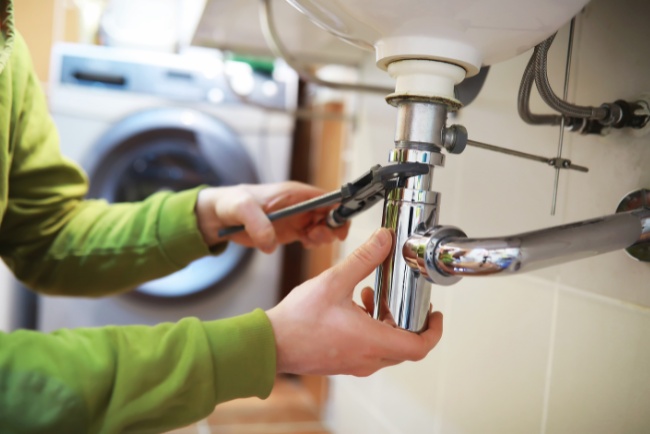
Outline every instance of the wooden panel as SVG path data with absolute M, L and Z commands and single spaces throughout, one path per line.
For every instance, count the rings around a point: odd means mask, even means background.
M 326 120 L 314 120 L 312 138 L 314 144 L 312 153 L 311 170 L 311 183 L 328 191 L 332 191 L 340 187 L 342 183 L 341 176 L 342 169 L 341 164 L 342 149 L 345 141 L 346 122 L 338 120 L 330 119 Z M 332 266 L 338 258 L 339 242 L 321 246 L 308 251 L 307 268 L 307 274 L 308 278 L 314 277 Z M 344 111 L 344 105 L 340 102 L 330 102 L 314 107 L 316 111 L 337 115 L 342 115 Z
M 346 138 L 347 125 L 344 121 L 331 119 L 327 120 L 317 120 L 312 121 L 312 140 L 313 144 L 310 164 L 311 170 L 311 183 L 328 191 L 340 188 L 342 183 L 342 153 Z M 308 251 L 307 256 L 306 270 L 307 278 L 314 277 L 331 267 L 338 259 L 340 248 L 339 241 L 334 243 L 321 246 Z M 328 395 L 328 378 L 321 376 L 302 376 L 302 382 L 322 412 Z M 338 115 L 342 115 L 344 111 L 344 104 L 340 102 L 329 102 L 313 107 L 315 111 Z
M 52 44 L 58 40 L 70 42 L 77 42 L 79 37 L 78 25 L 79 19 L 79 10 L 71 4 L 67 6 L 68 2 L 61 0 L 19 0 L 14 2 L 16 26 L 28 45 L 36 73 L 43 83 L 47 83 L 49 76 L 50 56 Z
M 55 0 L 19 0 L 14 2 L 16 27 L 23 36 L 30 50 L 36 72 L 41 81 L 47 82 L 49 71 L 50 50 L 52 42 L 54 23 Z
M 306 119 L 297 119 L 295 124 L 293 138 L 293 148 L 290 171 L 290 180 L 299 181 L 305 183 L 310 183 L 310 165 L 311 155 L 313 146 L 311 138 L 312 125 L 310 120 Z M 306 255 L 305 250 L 300 243 L 293 243 L 285 246 L 284 250 L 282 271 L 279 295 L 279 300 L 283 299 L 291 290 L 306 280 L 305 263 L 305 259 Z M 298 95 L 298 107 L 302 109 L 308 108 L 310 103 L 309 97 L 308 86 L 301 80 L 299 84 Z

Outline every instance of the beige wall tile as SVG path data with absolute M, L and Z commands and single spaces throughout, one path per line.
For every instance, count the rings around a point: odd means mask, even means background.
M 434 350 L 424 360 L 417 362 L 408 362 L 382 370 L 372 377 L 376 381 L 375 392 L 369 398 L 373 405 L 383 414 L 389 416 L 391 423 L 397 427 L 400 433 L 428 433 L 439 432 L 443 404 L 441 395 L 444 389 L 449 356 L 448 347 L 451 343 L 448 332 L 453 319 L 452 294 L 456 288 L 450 287 L 433 287 L 431 301 L 434 309 L 441 311 L 445 315 L 443 323 L 446 330 L 445 334 Z
M 543 280 L 519 277 L 511 279 L 490 279 L 486 286 L 485 281 L 466 279 L 456 286 L 434 291 L 432 299 L 435 306 L 445 313 L 445 335 L 438 346 L 425 360 L 415 363 L 407 363 L 384 370 L 368 378 L 334 377 L 333 381 L 339 388 L 332 394 L 330 418 L 336 423 L 348 424 L 353 419 L 361 419 L 375 412 L 383 416 L 372 421 L 371 426 L 377 424 L 389 432 L 421 434 L 430 433 L 506 433 L 538 432 L 542 423 L 542 411 L 553 308 L 554 289 Z
M 390 423 L 396 427 L 399 433 L 421 434 L 439 432 L 438 427 L 441 421 L 442 407 L 440 394 L 444 371 L 445 358 L 447 354 L 444 349 L 446 342 L 442 341 L 434 352 L 420 362 L 407 362 L 384 370 L 376 374 L 380 383 L 379 393 L 373 398 L 379 411 L 390 419 Z
M 385 434 L 396 434 L 400 432 L 393 424 L 389 415 L 382 414 L 367 398 L 377 395 L 371 392 L 372 386 L 376 381 L 373 377 L 358 379 L 351 377 L 340 377 L 332 377 L 327 421 L 326 424 L 333 434 L 358 434 L 362 433 Z
M 464 280 L 456 286 L 452 299 L 451 320 L 446 323 L 447 357 L 447 368 L 444 374 L 444 391 L 442 395 L 442 424 L 440 433 L 496 433 L 538 433 L 542 423 L 542 408 L 545 386 L 548 353 L 552 327 L 554 290 L 551 284 L 539 279 L 515 277 L 508 279 Z
M 650 311 L 573 290 L 561 290 L 559 294 L 556 337 L 553 353 L 548 410 L 547 434 L 575 433 L 650 433 L 650 369 Z
M 646 43 L 650 38 L 650 29 L 647 25 L 647 18 L 650 14 L 650 2 L 639 0 L 626 0 L 623 4 L 599 0 L 588 6 L 578 29 L 579 41 L 576 51 L 576 78 L 574 84 L 576 101 L 586 104 L 597 104 L 622 98 L 636 100 L 643 93 L 650 93 L 650 60 Z M 613 213 L 622 197 L 631 191 L 643 187 L 650 188 L 650 133 L 643 136 L 627 131 L 616 131 L 606 136 L 573 136 L 573 145 L 569 149 L 571 159 L 585 163 L 590 169 L 589 176 L 571 173 L 567 178 L 567 187 L 565 220 L 572 221 Z M 650 293 L 647 289 L 650 278 L 650 266 L 633 261 L 620 251 L 610 254 L 565 265 L 561 271 L 561 282 L 567 285 L 650 307 Z

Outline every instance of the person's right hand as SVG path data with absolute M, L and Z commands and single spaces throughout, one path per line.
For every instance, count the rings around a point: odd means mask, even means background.
M 278 305 L 267 312 L 275 334 L 277 353 L 277 371 L 283 373 L 331 375 L 336 374 L 349 374 L 359 376 L 367 376 L 384 367 L 397 364 L 406 360 L 416 361 L 424 358 L 440 339 L 442 334 L 442 315 L 439 311 L 430 315 L 428 329 L 420 335 L 396 328 L 388 324 L 372 319 L 369 314 L 352 300 L 352 293 L 356 285 L 373 271 L 388 256 L 392 243 L 391 233 L 385 229 L 380 229 L 367 241 L 341 263 L 296 288 Z
M 243 184 L 234 186 L 205 188 L 199 192 L 195 209 L 198 227 L 207 245 L 211 246 L 223 241 L 229 240 L 248 247 L 255 247 L 269 254 L 279 245 L 299 241 L 307 248 L 334 241 L 345 239 L 350 225 L 348 221 L 339 228 L 330 228 L 323 223 L 332 206 L 301 213 L 271 222 L 266 214 L 323 195 L 325 191 L 316 187 L 293 181 L 268 184 Z M 243 224 L 246 230 L 222 239 L 218 235 L 220 229 Z

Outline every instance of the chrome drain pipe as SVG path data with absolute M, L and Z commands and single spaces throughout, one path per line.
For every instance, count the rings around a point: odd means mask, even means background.
M 494 238 L 468 238 L 457 228 L 442 226 L 436 227 L 423 234 L 415 234 L 407 240 L 403 248 L 403 254 L 407 263 L 431 281 L 441 284 L 445 280 L 452 284 L 463 276 L 478 276 L 515 274 L 561 264 L 621 249 L 638 247 L 648 251 L 650 243 L 650 208 L 643 207 L 638 209 L 578 222 L 510 236 Z
M 377 271 L 376 282 L 374 318 L 413 332 L 420 332 L 426 327 L 429 309 L 431 286 L 424 275 L 408 265 L 401 251 L 402 247 L 413 234 L 423 233 L 438 224 L 440 194 L 431 191 L 434 170 L 436 166 L 444 166 L 444 156 L 440 151 L 443 146 L 447 109 L 444 104 L 417 99 L 405 99 L 394 102 L 398 109 L 398 119 L 395 140 L 396 147 L 390 152 L 389 159 L 391 163 L 415 162 L 429 165 L 429 173 L 405 179 L 403 185 L 387 192 L 384 203 L 382 225 L 393 232 L 393 251 Z

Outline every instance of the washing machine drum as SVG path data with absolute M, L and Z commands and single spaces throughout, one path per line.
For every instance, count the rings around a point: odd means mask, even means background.
M 197 110 L 181 108 L 148 109 L 131 115 L 110 128 L 93 149 L 92 156 L 84 164 L 90 179 L 89 197 L 105 199 L 110 202 L 128 202 L 139 201 L 158 191 L 179 191 L 202 185 L 223 186 L 258 182 L 258 177 L 250 157 L 239 141 L 235 133 L 218 119 Z M 231 242 L 221 255 L 199 259 L 185 268 L 166 277 L 151 281 L 137 288 L 138 292 L 157 297 L 183 297 L 209 290 L 217 290 L 222 282 L 232 273 L 239 272 L 249 253 L 249 249 Z

